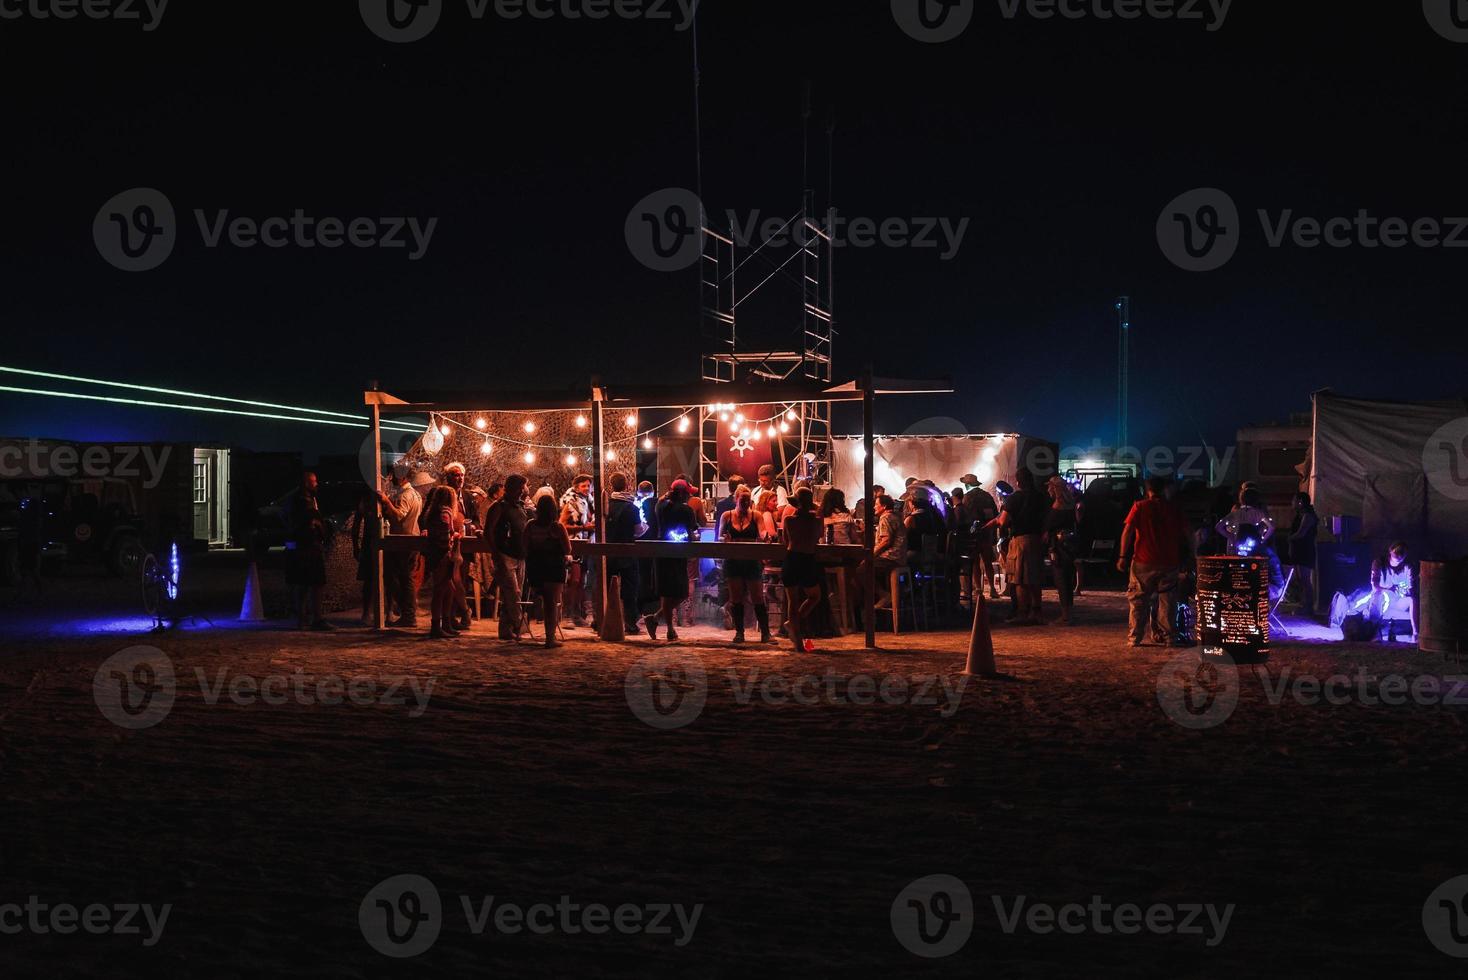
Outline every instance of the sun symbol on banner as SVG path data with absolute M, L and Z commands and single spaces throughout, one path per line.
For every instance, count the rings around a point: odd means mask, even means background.
M 741 457 L 754 449 L 747 433 L 742 432 L 731 437 L 732 438 L 731 451 L 739 454 Z

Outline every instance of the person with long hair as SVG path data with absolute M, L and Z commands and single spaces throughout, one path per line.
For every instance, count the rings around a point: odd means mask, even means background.
M 426 565 L 432 579 L 431 622 L 430 636 L 434 638 L 455 637 L 460 633 L 451 625 L 455 615 L 461 559 L 459 545 L 464 533 L 463 515 L 458 506 L 455 490 L 447 485 L 438 485 L 430 492 L 426 508 L 429 543 L 426 558 Z
M 540 593 L 543 606 L 545 637 L 544 645 L 547 649 L 563 646 L 557 635 L 561 613 L 561 604 L 572 554 L 569 534 L 561 519 L 562 509 L 552 497 L 543 496 L 537 500 L 535 518 L 526 526 L 525 533 L 527 557 L 526 562 L 526 581 Z
M 667 495 L 657 509 L 657 523 L 664 541 L 685 542 L 698 540 L 699 526 L 694 511 L 689 505 L 692 490 L 685 480 L 676 480 Z M 675 642 L 679 639 L 674 626 L 674 610 L 690 596 L 690 583 L 687 558 L 682 557 L 656 559 L 657 592 L 660 602 L 660 613 L 667 627 L 668 642 Z M 650 637 L 656 639 L 657 619 L 649 615 L 644 622 Z
M 797 651 L 815 652 L 814 642 L 804 636 L 803 626 L 820 601 L 821 570 L 815 555 L 825 526 L 814 508 L 813 493 L 809 487 L 802 487 L 795 492 L 792 505 L 795 510 L 786 517 L 782 529 L 786 552 L 785 562 L 782 572 L 782 582 L 786 589 L 789 634 Z
M 735 629 L 734 643 L 745 643 L 745 624 L 744 617 L 746 600 L 753 603 L 756 620 L 760 629 L 760 643 L 769 643 L 771 639 L 768 610 L 764 599 L 762 562 L 757 559 L 725 559 L 724 574 L 729 588 L 732 617 Z M 740 485 L 736 491 L 734 508 L 722 514 L 719 532 L 720 541 L 729 542 L 758 543 L 763 537 L 762 524 L 753 508 L 752 491 L 746 486 Z
M 856 526 L 852 515 L 846 504 L 844 492 L 839 489 L 832 488 L 827 490 L 822 499 L 819 512 L 824 525 L 827 542 L 832 544 L 845 545 L 859 544 Z

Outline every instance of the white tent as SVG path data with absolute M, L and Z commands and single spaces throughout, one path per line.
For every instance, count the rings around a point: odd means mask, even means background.
M 1014 482 L 1020 455 L 1019 436 L 1007 434 L 967 436 L 880 436 L 873 438 L 875 482 L 895 497 L 902 494 L 907 477 L 932 480 L 943 492 L 959 487 L 961 477 L 968 474 L 976 475 L 985 489 L 992 491 L 997 480 Z M 853 504 L 864 495 L 864 463 L 862 443 L 860 437 L 833 437 L 832 464 L 832 484 L 845 493 L 849 504 Z
M 1468 400 L 1403 403 L 1344 398 L 1325 390 L 1314 395 L 1310 496 L 1328 530 L 1330 517 L 1347 514 L 1361 519 L 1363 536 L 1383 551 L 1392 540 L 1406 540 L 1418 558 L 1450 559 L 1468 555 Z

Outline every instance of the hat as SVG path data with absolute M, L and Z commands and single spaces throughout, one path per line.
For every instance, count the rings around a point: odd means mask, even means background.
M 679 479 L 681 480 L 675 480 L 670 486 L 670 491 L 675 490 L 682 489 L 686 491 L 691 495 L 694 495 L 694 489 L 687 481 Z
M 980 479 L 973 473 L 962 475 L 959 482 L 963 484 L 981 485 Z

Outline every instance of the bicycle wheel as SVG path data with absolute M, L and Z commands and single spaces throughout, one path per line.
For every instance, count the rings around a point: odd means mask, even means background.
M 145 612 L 156 619 L 161 611 L 163 600 L 164 576 L 160 565 L 155 556 L 148 553 L 141 564 L 141 586 L 143 605 Z

